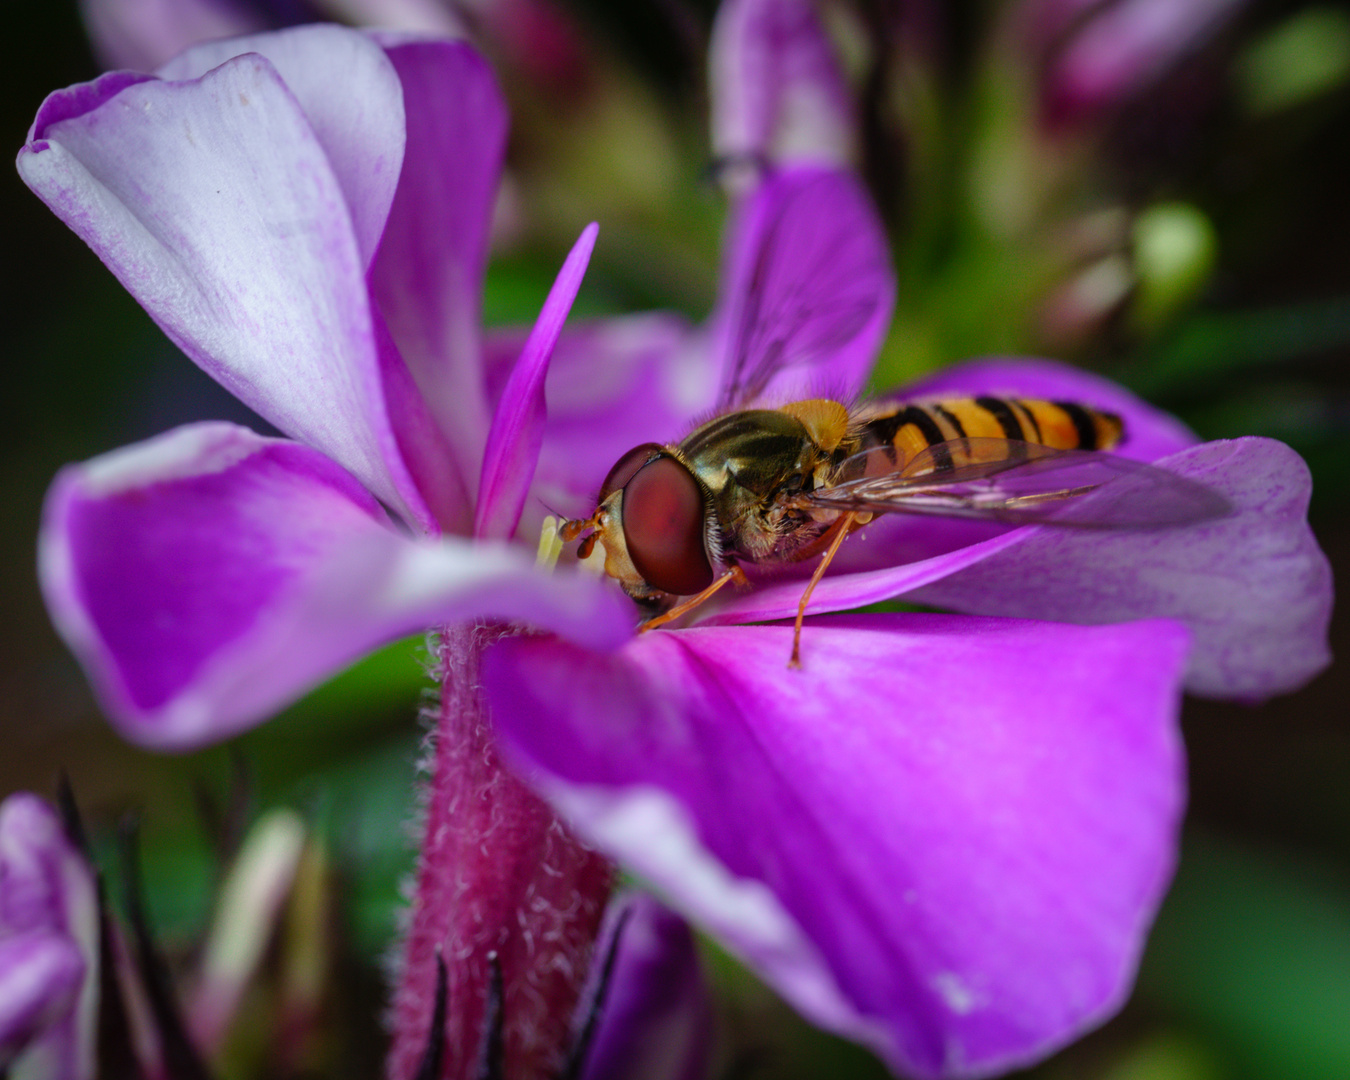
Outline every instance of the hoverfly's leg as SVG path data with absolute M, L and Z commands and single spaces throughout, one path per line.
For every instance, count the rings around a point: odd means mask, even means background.
M 700 605 L 730 581 L 734 581 L 738 587 L 748 587 L 750 582 L 739 566 L 733 566 L 702 591 L 667 611 L 648 620 L 639 627 L 638 632 L 642 633 L 656 628 L 681 616 Z
M 801 668 L 800 655 L 800 640 L 805 612 L 811 596 L 846 536 L 851 532 L 856 519 L 860 525 L 871 519 L 871 513 L 863 514 L 851 511 L 844 514 L 832 524 L 826 535 L 833 534 L 828 547 L 801 598 L 794 626 L 793 645 L 788 667 L 796 669 Z

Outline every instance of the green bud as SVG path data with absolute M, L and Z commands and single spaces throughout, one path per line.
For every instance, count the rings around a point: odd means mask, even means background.
M 1132 239 L 1137 283 L 1132 315 L 1137 328 L 1146 334 L 1156 330 L 1194 302 L 1209 280 L 1216 262 L 1217 238 L 1213 225 L 1200 208 L 1184 203 L 1160 203 L 1146 209 L 1134 220 Z

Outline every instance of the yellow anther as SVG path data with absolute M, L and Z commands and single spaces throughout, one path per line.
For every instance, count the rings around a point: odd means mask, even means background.
M 563 547 L 563 541 L 559 534 L 559 520 L 551 515 L 544 517 L 537 553 L 536 564 L 551 571 L 555 568 Z

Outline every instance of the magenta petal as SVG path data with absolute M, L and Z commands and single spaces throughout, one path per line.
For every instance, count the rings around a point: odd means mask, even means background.
M 428 530 L 435 526 L 400 457 L 385 411 L 364 272 L 345 196 L 307 118 L 266 58 L 252 54 L 232 60 L 193 83 L 144 82 L 126 88 L 96 108 L 38 129 L 17 162 L 25 181 L 95 250 L 177 344 L 229 390 L 289 434 L 323 451 L 349 469 L 386 503 Z
M 484 396 L 479 349 L 482 280 L 486 265 L 488 232 L 504 152 L 508 121 L 506 107 L 489 66 L 477 52 L 463 42 L 389 40 L 388 55 L 402 81 L 409 137 L 399 186 L 371 278 L 371 290 L 424 398 L 454 452 L 456 467 L 471 489 L 478 480 L 489 415 Z
M 545 386 L 547 413 L 534 488 L 542 503 L 568 516 L 586 516 L 594 507 L 593 500 L 605 476 L 624 452 L 645 441 L 675 442 L 687 434 L 698 411 L 709 403 L 694 371 L 705 355 L 703 340 L 681 316 L 658 312 L 575 323 L 566 326 L 554 349 Z M 485 359 L 491 397 L 496 401 L 525 344 L 525 330 L 490 331 L 485 340 Z
M 978 563 L 1005 549 L 1024 542 L 1030 530 L 1012 530 L 923 559 L 851 573 L 828 574 L 812 593 L 809 610 L 812 614 L 852 609 L 909 594 Z M 795 617 L 803 591 L 813 565 L 806 565 L 786 580 L 766 582 L 745 593 L 719 602 L 700 620 L 710 625 L 735 624 Z M 871 525 L 841 548 L 864 547 L 869 555 L 875 546 L 885 551 L 895 550 L 881 543 L 871 544 L 873 529 Z M 936 525 L 946 538 L 946 522 L 935 521 L 914 522 L 918 530 Z M 888 532 L 883 540 L 895 540 L 895 535 Z
M 861 182 L 845 171 L 797 167 L 771 177 L 741 204 L 732 226 L 721 299 L 714 320 L 713 356 L 720 372 L 718 407 L 740 407 L 758 398 L 774 403 L 820 395 L 849 400 L 861 389 L 889 323 L 895 290 L 884 229 Z
M 585 229 L 567 257 L 499 399 L 485 449 L 474 531 L 476 538 L 505 539 L 514 534 L 538 461 L 546 416 L 545 381 L 551 356 L 581 283 L 598 234 L 598 225 L 593 223 Z
M 1175 726 L 1187 634 L 1166 621 L 1094 629 L 944 615 L 834 617 L 807 623 L 802 672 L 787 670 L 790 627 L 727 628 L 652 633 L 607 656 L 546 639 L 504 641 L 485 657 L 486 685 L 499 735 L 535 785 L 589 837 L 748 962 L 814 1022 L 869 1044 L 901 1073 L 926 1077 L 989 1075 L 1044 1055 L 1110 1014 L 1127 993 L 1147 927 L 1171 873 L 1184 791 L 1181 750 Z
M 362 262 L 369 266 L 385 227 L 404 159 L 406 134 L 403 95 L 397 73 L 382 49 L 364 34 L 330 24 L 312 24 L 269 33 L 197 45 L 167 63 L 155 73 L 164 80 L 195 80 L 234 57 L 254 52 L 267 58 L 300 106 L 326 156 L 348 206 Z
M 584 1027 L 590 1010 L 599 1007 L 598 1019 L 578 1080 L 703 1080 L 708 1074 L 713 1038 L 712 1003 L 702 975 L 697 949 L 687 922 L 649 895 L 635 890 L 611 899 L 594 953 L 591 994 L 584 994 L 579 1027 Z M 608 976 L 602 999 L 597 1004 L 594 994 Z
M 1104 6 L 1103 0 L 1022 0 L 1011 13 L 1017 22 L 1019 32 L 1029 47 L 1038 52 L 1047 50 L 1063 40 L 1076 25 L 1081 25 L 1092 10 Z
M 709 60 L 712 114 L 712 140 L 715 153 L 728 162 L 848 165 L 856 155 L 853 142 L 858 126 L 846 84 L 811 0 L 728 0 L 719 6 L 714 24 Z
M 452 449 L 448 438 L 434 417 L 379 312 L 373 314 L 383 399 L 397 456 L 438 528 L 427 528 L 430 533 L 444 532 L 459 535 L 467 535 L 472 524 L 473 504 L 470 479 L 463 474 L 459 457 Z
M 1312 483 L 1306 466 L 1295 452 L 1272 439 L 1246 438 L 1200 445 L 1159 461 L 1159 466 L 1213 487 L 1231 501 L 1236 511 L 1227 518 L 1188 528 L 1139 533 L 1040 528 L 1023 531 L 1021 543 L 1004 546 L 909 595 L 918 601 L 982 614 L 1042 618 L 1079 623 L 1106 623 L 1146 617 L 1167 617 L 1185 623 L 1195 635 L 1186 688 L 1201 695 L 1258 699 L 1298 688 L 1330 662 L 1327 635 L 1332 602 L 1331 571 L 1305 519 Z
M 974 360 L 948 367 L 918 382 L 881 396 L 917 400 L 941 397 L 1008 396 L 1068 401 L 1120 414 L 1125 424 L 1125 437 L 1115 453 L 1138 460 L 1152 461 L 1195 444 L 1199 440 L 1178 419 L 1148 404 L 1118 384 L 1066 364 L 1037 358 L 997 357 Z
M 353 535 L 385 533 L 382 510 L 370 495 L 330 460 L 303 445 L 265 438 L 224 423 L 186 427 L 62 471 L 49 494 L 40 541 L 40 568 L 45 595 L 58 628 L 87 669 L 105 707 L 131 737 L 157 746 L 198 742 L 233 731 L 242 721 L 296 688 L 271 686 L 261 679 L 237 688 L 240 698 L 213 700 L 211 668 L 222 653 L 245 643 L 285 605 L 298 582 Z M 316 677 L 314 670 L 298 670 L 301 687 Z
M 87 671 L 105 708 L 126 736 L 147 746 L 178 749 L 218 740 L 251 725 L 376 645 L 439 623 L 480 616 L 533 623 L 608 645 L 631 634 L 632 608 L 606 584 L 574 575 L 541 575 L 525 552 L 456 542 L 417 542 L 390 528 L 381 508 L 349 475 L 321 455 L 299 444 L 262 438 L 229 424 L 195 425 L 63 471 L 48 498 L 40 549 L 43 588 L 56 625 Z

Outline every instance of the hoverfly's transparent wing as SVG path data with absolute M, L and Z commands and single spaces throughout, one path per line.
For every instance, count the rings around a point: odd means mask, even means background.
M 849 173 L 836 170 L 803 167 L 772 176 L 747 200 L 732 243 L 724 303 L 717 320 L 722 366 L 717 408 L 725 412 L 743 407 L 770 388 L 776 396 L 803 397 L 827 393 L 848 398 L 862 386 L 890 316 L 894 287 L 883 230 L 864 189 Z
M 1065 450 L 996 438 L 967 438 L 934 444 L 898 469 L 888 447 L 871 448 L 847 460 L 840 471 L 842 482 L 799 497 L 801 505 L 879 513 L 898 512 L 985 519 L 1012 524 L 1042 523 L 1083 528 L 1155 529 L 1189 525 L 1226 516 L 1232 509 L 1225 497 L 1204 485 L 1151 465 L 1099 451 Z

